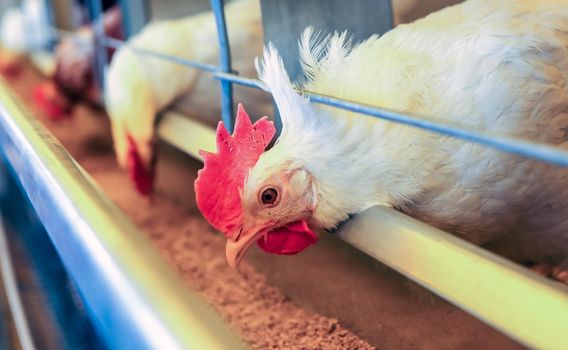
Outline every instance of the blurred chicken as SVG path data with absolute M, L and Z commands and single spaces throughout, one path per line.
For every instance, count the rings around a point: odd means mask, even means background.
M 46 3 L 41 0 L 23 0 L 20 5 L 6 8 L 2 14 L 0 30 L 0 74 L 9 77 L 15 77 L 21 70 L 26 54 L 32 51 L 45 48 L 49 42 L 50 38 L 49 24 Z
M 56 48 L 55 52 L 56 64 L 56 69 L 54 79 L 58 87 L 68 96 L 74 100 L 85 100 L 92 104 L 97 105 L 102 102 L 95 87 L 93 74 L 94 74 L 93 64 L 94 60 L 94 27 L 97 23 L 81 27 L 75 35 L 64 39 Z M 115 6 L 105 12 L 102 19 L 105 36 L 116 39 L 124 39 L 122 27 L 122 15 L 119 7 Z M 108 55 L 112 57 L 114 49 L 108 49 Z
M 146 194 L 151 193 L 154 174 L 155 128 L 157 114 L 181 96 L 194 90 L 201 76 L 208 75 L 201 82 L 207 85 L 208 94 L 202 96 L 208 106 L 219 105 L 219 100 L 213 92 L 219 90 L 219 83 L 212 78 L 210 73 L 205 73 L 153 56 L 137 53 L 127 46 L 117 51 L 108 71 L 105 102 L 111 120 L 115 150 L 119 164 L 124 168 L 128 168 L 139 192 Z M 219 63 L 219 53 L 215 21 L 212 11 L 176 20 L 163 20 L 150 23 L 137 35 L 129 41 L 129 46 L 215 65 Z M 234 67 L 243 75 L 254 75 L 254 68 L 251 63 L 253 58 L 262 52 L 262 28 L 260 18 L 259 0 L 237 0 L 226 4 L 225 10 Z
M 58 44 L 55 50 L 55 69 L 52 80 L 41 83 L 35 88 L 34 99 L 37 106 L 46 116 L 53 120 L 58 120 L 66 116 L 70 116 L 72 108 L 76 103 L 85 102 L 93 106 L 97 107 L 103 102 L 95 81 L 94 73 L 95 53 L 95 43 L 94 26 L 98 25 L 98 19 L 94 24 L 84 25 L 75 34 L 66 37 Z M 123 39 L 122 24 L 122 15 L 119 7 L 115 6 L 106 11 L 102 18 L 105 36 L 116 39 Z M 114 49 L 108 49 L 107 53 L 110 58 L 114 52 Z
M 294 90 L 276 50 L 269 46 L 258 69 L 261 79 L 274 97 L 283 122 L 283 130 L 275 146 L 262 154 L 274 131 L 270 122 L 262 119 L 253 127 L 241 108 L 234 136 L 228 135 L 222 124 L 218 127 L 217 154 L 204 153 L 205 165 L 195 184 L 199 208 L 210 223 L 228 236 L 227 259 L 235 267 L 255 240 L 266 251 L 279 254 L 294 254 L 317 242 L 317 237 L 309 226 L 332 229 L 353 215 L 375 205 L 391 207 L 477 244 L 484 245 L 517 261 L 543 262 L 547 258 L 558 266 L 553 272 L 555 278 L 568 282 L 568 187 L 564 185 L 568 170 L 467 142 L 337 109 L 309 103 Z M 379 38 L 375 36 L 356 46 L 351 46 L 346 34 L 336 34 L 318 44 L 309 28 L 300 42 L 300 55 L 305 77 L 304 89 L 376 106 L 428 115 L 442 123 L 457 123 L 473 129 L 525 138 L 568 148 L 568 0 L 469 0 L 462 4 L 447 8 L 409 25 L 402 25 Z

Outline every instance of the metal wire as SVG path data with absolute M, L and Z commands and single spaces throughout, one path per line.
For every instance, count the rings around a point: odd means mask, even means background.
M 224 10 L 224 0 L 210 0 L 216 23 L 218 39 L 220 50 L 220 71 L 227 73 L 231 72 L 231 62 L 230 49 L 226 25 Z M 225 126 L 231 133 L 233 129 L 233 92 L 232 81 L 225 79 L 221 79 L 221 117 Z
M 104 36 L 101 40 L 102 45 L 116 49 L 124 47 L 128 47 L 128 49 L 141 54 L 151 56 L 185 66 L 198 69 L 204 71 L 211 72 L 215 72 L 219 71 L 219 67 L 213 65 L 201 63 L 180 57 L 176 56 L 168 55 L 153 51 L 137 47 L 129 44 L 125 41 Z
M 448 123 L 442 124 L 428 119 L 428 117 L 410 113 L 402 113 L 390 110 L 375 107 L 333 97 L 306 91 L 303 93 L 310 101 L 318 103 L 341 108 L 347 110 L 402 124 L 411 126 L 483 145 L 506 152 L 516 154 L 566 167 L 568 167 L 568 151 L 557 147 L 546 144 L 509 136 L 499 135 L 499 136 L 472 130 L 465 127 Z
M 89 1 L 93 17 L 93 22 L 94 42 L 95 48 L 100 47 L 102 39 L 106 36 L 104 25 L 104 17 L 102 0 L 93 0 Z M 108 60 L 108 54 L 106 49 L 101 49 L 95 51 L 95 64 L 98 69 L 97 70 L 96 79 L 98 80 L 99 86 L 105 86 L 105 73 L 106 67 Z
M 301 93 L 312 102 L 330 106 L 389 121 L 414 127 L 486 146 L 505 152 L 519 155 L 562 166 L 568 168 L 568 151 L 552 145 L 504 135 L 495 135 L 470 129 L 461 125 L 437 122 L 428 117 L 406 112 L 402 112 L 384 109 L 314 92 L 303 90 Z M 179 57 L 167 55 L 133 46 L 124 41 L 104 36 L 101 40 L 102 45 L 118 49 L 124 46 L 140 54 L 152 56 L 175 63 L 212 73 L 214 78 L 248 87 L 266 90 L 262 82 L 256 79 L 246 78 L 232 73 L 226 72 L 218 66 L 201 63 Z M 58 36 L 72 35 L 73 33 L 54 29 L 54 33 Z
M 20 344 L 23 350 L 34 350 L 35 348 L 30 329 L 19 292 L 13 262 L 12 264 L 11 254 L 8 245 L 7 236 L 5 232 L 3 220 L 0 215 L 0 267 L 1 275 L 10 309 Z
M 138 47 L 130 44 L 126 41 L 104 36 L 100 37 L 100 45 L 105 47 L 118 49 L 126 47 L 134 52 L 144 55 L 151 56 L 185 66 L 209 72 L 215 72 L 219 71 L 218 66 L 201 63 L 176 56 L 168 55 Z M 93 42 L 84 38 L 76 36 L 74 32 L 55 28 L 51 28 L 51 35 L 54 40 L 61 40 L 61 38 L 71 38 L 77 42 L 86 46 L 93 46 Z

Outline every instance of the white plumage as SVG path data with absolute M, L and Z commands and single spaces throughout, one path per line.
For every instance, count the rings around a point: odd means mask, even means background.
M 48 11 L 45 3 L 40 0 L 25 0 L 18 6 L 10 7 L 6 8 L 2 14 L 0 34 L 0 39 L 2 48 L 15 53 L 25 54 L 33 50 L 44 49 L 49 42 L 50 38 Z
M 128 166 L 129 143 L 128 136 L 135 142 L 136 150 L 147 170 L 150 166 L 153 155 L 154 130 L 157 113 L 187 93 L 193 111 L 200 108 L 207 114 L 200 119 L 218 120 L 219 83 L 209 74 L 155 57 L 134 52 L 127 46 L 117 51 L 112 61 L 108 73 L 105 95 L 105 101 L 112 125 L 115 149 L 119 163 L 124 167 Z M 149 23 L 138 35 L 129 40 L 129 45 L 134 47 L 214 65 L 219 63 L 219 52 L 215 22 L 212 11 L 176 20 L 163 20 Z M 251 63 L 251 59 L 262 52 L 262 27 L 260 17 L 259 0 L 236 0 L 226 5 L 226 17 L 234 67 L 244 76 L 254 74 L 254 68 Z
M 294 91 L 276 50 L 269 46 L 258 69 L 261 79 L 274 96 L 285 127 L 276 146 L 264 153 L 250 173 L 243 189 L 243 205 L 247 214 L 260 218 L 270 212 L 270 218 L 280 224 L 306 218 L 305 210 L 278 207 L 253 211 L 245 209 L 258 201 L 258 191 L 270 184 L 282 189 L 282 197 L 293 196 L 293 203 L 306 203 L 315 207 L 308 219 L 311 225 L 332 228 L 353 214 L 375 205 L 394 207 L 412 216 L 478 244 L 483 244 L 511 258 L 538 262 L 550 258 L 560 261 L 568 256 L 568 191 L 565 181 L 568 170 L 459 140 L 333 108 L 308 103 Z M 353 47 L 345 34 L 337 34 L 318 42 L 310 29 L 301 40 L 301 58 L 306 78 L 302 87 L 308 90 L 376 106 L 428 115 L 441 122 L 450 122 L 497 134 L 511 135 L 565 147 L 568 136 L 568 0 L 471 0 L 445 9 L 413 23 L 400 26 L 381 37 L 375 36 Z M 309 173 L 302 184 L 282 184 L 283 175 L 299 169 Z M 304 190 L 314 181 L 317 200 L 313 201 L 314 194 Z
M 49 42 L 51 33 L 50 33 L 47 7 L 45 2 L 40 0 L 23 0 L 19 6 L 13 6 L 4 8 L 1 15 L 0 22 L 0 73 L 9 75 L 16 72 L 20 69 L 25 57 L 25 55 L 35 50 L 45 49 Z

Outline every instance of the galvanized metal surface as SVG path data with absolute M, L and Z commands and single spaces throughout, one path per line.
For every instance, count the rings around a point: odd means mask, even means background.
M 18 341 L 16 332 L 14 331 L 15 327 L 13 322 L 13 318 L 11 317 L 11 313 L 4 286 L 0 278 L 0 349 L 17 349 L 21 347 Z
M 244 346 L 200 297 L 186 288 L 169 268 L 140 231 L 100 192 L 87 175 L 74 161 L 57 141 L 38 123 L 33 120 L 11 94 L 4 82 L 0 82 L 0 146 L 15 172 L 49 234 L 71 276 L 75 280 L 98 327 L 104 331 L 116 349 L 216 349 L 239 348 Z
M 461 125 L 441 122 L 433 120 L 427 116 L 417 115 L 412 113 L 390 110 L 346 100 L 309 91 L 301 91 L 302 94 L 312 102 L 327 105 L 410 126 L 476 143 L 505 152 L 516 154 L 566 167 L 568 167 L 568 151 L 564 149 L 550 145 L 505 135 L 495 135 L 487 132 L 477 131 Z M 146 50 L 130 46 L 130 48 L 138 53 L 162 58 L 162 59 L 213 73 L 213 78 L 221 80 L 222 84 L 229 82 L 253 88 L 263 88 L 262 83 L 255 79 L 246 78 L 230 72 L 225 72 L 218 67 L 189 60 Z M 117 48 L 128 44 L 123 41 L 105 37 L 102 42 L 106 46 Z M 227 128 L 231 131 L 232 117 L 228 118 L 227 113 L 223 111 L 223 119 Z M 230 104 L 232 109 L 232 98 L 227 98 L 224 102 L 226 111 Z M 54 30 L 55 35 L 69 35 L 66 31 Z M 226 121 L 231 118 L 231 122 Z
M 384 109 L 338 98 L 305 91 L 304 95 L 312 102 L 324 104 L 367 115 L 381 119 L 415 127 L 440 134 L 472 142 L 496 149 L 505 152 L 540 160 L 565 167 L 568 167 L 568 150 L 550 145 L 546 144 L 504 135 L 497 135 L 487 132 L 477 131 L 461 125 L 447 122 L 443 123 L 435 121 L 428 117 L 406 112 L 402 112 Z
M 103 350 L 107 348 L 100 335 L 95 329 L 75 286 L 74 282 L 70 279 L 50 238 L 34 210 L 28 198 L 16 180 L 14 172 L 5 164 L 3 157 L 0 168 L 7 168 L 0 175 L 0 211 L 3 219 L 4 229 L 11 254 L 19 291 L 28 321 L 34 344 L 43 349 L 77 350 Z
M 568 287 L 544 278 L 522 267 L 480 248 L 393 210 L 383 207 L 372 207 L 345 224 L 338 233 L 338 236 L 364 252 L 400 272 L 473 315 L 531 348 L 548 349 L 564 349 L 568 340 Z
M 191 119 L 179 113 L 173 111 L 169 111 L 163 114 L 162 121 L 159 123 L 157 132 L 160 139 L 167 141 L 177 148 L 194 157 L 201 160 L 200 150 L 215 151 L 216 144 L 215 141 L 215 132 L 211 128 Z
M 0 273 L 5 291 L 10 310 L 14 323 L 19 342 L 23 350 L 33 350 L 37 348 L 35 347 L 26 315 L 19 292 L 14 267 L 8 245 L 7 236 L 5 232 L 3 220 L 0 215 Z
M 406 125 L 476 143 L 505 152 L 519 155 L 555 164 L 564 167 L 568 167 L 568 150 L 539 142 L 503 135 L 497 135 L 486 132 L 477 131 L 467 127 L 456 124 L 437 122 L 426 116 L 418 115 L 413 113 L 390 110 L 346 100 L 309 91 L 299 91 L 302 95 L 312 102 L 340 108 L 373 117 L 397 123 Z M 259 80 L 241 77 L 237 75 L 226 73 L 214 72 L 214 78 L 229 80 L 235 83 L 252 88 L 263 88 L 263 84 Z
M 105 75 L 107 66 L 109 61 L 108 53 L 102 43 L 104 38 L 106 36 L 103 17 L 104 15 L 103 4 L 102 0 L 88 0 L 91 14 L 93 18 L 92 26 L 93 24 L 94 42 L 91 44 L 95 46 L 95 54 L 93 62 L 94 70 L 94 81 L 97 86 L 101 87 L 105 86 L 105 81 L 106 77 Z M 123 16 L 123 24 L 128 23 L 128 16 Z M 103 98 L 104 100 L 104 94 L 102 94 Z M 126 26 L 124 26 L 126 32 Z
M 312 102 L 335 107 L 359 113 L 365 115 L 406 125 L 472 142 L 503 151 L 555 164 L 561 166 L 568 167 L 568 150 L 546 144 L 504 135 L 496 135 L 486 132 L 477 131 L 458 124 L 443 123 L 433 120 L 427 116 L 418 115 L 413 113 L 390 110 L 346 100 L 309 91 L 300 91 L 300 93 Z M 161 58 L 168 61 L 198 69 L 212 73 L 213 78 L 252 88 L 263 89 L 263 85 L 260 81 L 221 71 L 215 66 L 204 64 L 181 58 L 157 53 L 132 46 L 129 48 L 139 53 Z M 128 44 L 123 41 L 105 37 L 104 42 L 107 46 L 118 48 Z M 69 33 L 62 31 L 57 31 L 61 36 Z

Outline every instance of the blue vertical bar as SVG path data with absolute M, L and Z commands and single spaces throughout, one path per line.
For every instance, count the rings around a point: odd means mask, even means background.
M 129 38 L 136 34 L 149 22 L 151 15 L 151 6 L 149 0 L 119 0 L 118 3 L 124 15 L 122 16 L 123 24 L 123 28 L 126 38 Z
M 227 33 L 224 9 L 224 0 L 211 0 L 211 5 L 215 16 L 220 52 L 220 70 L 228 73 L 232 71 L 231 66 L 231 61 L 230 50 Z M 221 78 L 221 117 L 229 133 L 233 131 L 233 122 L 232 118 L 233 114 L 233 89 L 232 82 L 225 80 Z
M 95 53 L 94 76 L 98 84 L 98 88 L 102 91 L 105 85 L 105 69 L 108 62 L 108 57 L 106 48 L 104 45 L 104 39 L 106 35 L 104 25 L 104 21 L 103 16 L 104 16 L 102 0 L 89 0 L 88 2 L 92 18 L 91 19 L 93 28 Z M 104 93 L 101 94 L 103 101 L 104 103 Z

